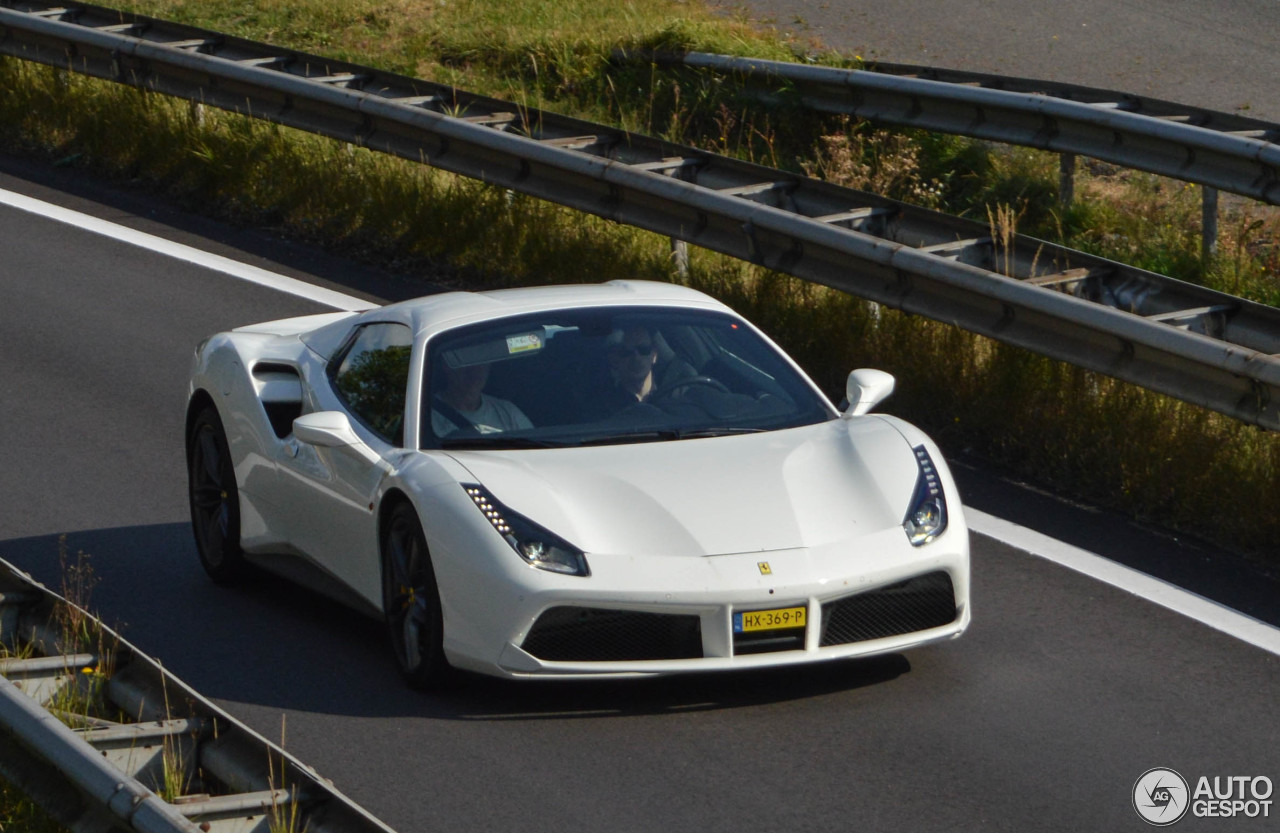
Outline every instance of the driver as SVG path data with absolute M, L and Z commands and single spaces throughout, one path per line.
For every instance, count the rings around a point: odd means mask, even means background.
M 605 341 L 605 350 L 608 361 L 611 384 L 605 394 L 605 408 L 612 414 L 636 404 L 650 401 L 654 395 L 665 396 L 677 387 L 672 383 L 697 376 L 697 371 L 687 362 L 671 354 L 662 362 L 655 334 L 646 325 L 625 325 L 614 330 Z
M 485 394 L 483 390 L 488 380 L 490 365 L 484 363 L 455 368 L 444 367 L 445 387 L 436 394 L 431 416 L 433 432 L 441 437 L 460 429 L 472 428 L 481 434 L 530 429 L 534 426 L 521 410 L 510 401 Z
M 641 325 L 613 331 L 606 341 L 606 351 L 612 383 L 609 397 L 618 410 L 624 406 L 646 401 L 655 388 L 653 371 L 657 360 L 658 354 L 649 330 Z

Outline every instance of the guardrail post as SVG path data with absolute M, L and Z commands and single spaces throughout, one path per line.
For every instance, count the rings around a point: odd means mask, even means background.
M 1076 153 L 1061 153 L 1059 159 L 1059 201 L 1062 208 L 1069 209 L 1074 199 L 1074 177 L 1076 166 Z
M 689 255 L 687 242 L 673 237 L 671 240 L 671 256 L 677 275 L 682 279 L 688 278 L 689 272 Z
M 1218 190 L 1207 186 L 1202 186 L 1202 262 L 1207 266 L 1210 260 L 1216 255 L 1218 231 Z

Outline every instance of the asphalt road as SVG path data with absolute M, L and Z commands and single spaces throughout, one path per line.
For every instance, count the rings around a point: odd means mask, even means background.
M 1280 122 L 1280 51 L 1274 47 L 1280 35 L 1280 3 L 1274 0 L 1079 0 L 1069 3 L 1016 0 L 899 0 L 890 3 L 865 0 L 713 0 L 713 4 L 832 48 L 880 61 L 926 65 L 1050 80 L 1122 91 Z
M 188 357 L 201 336 L 238 324 L 316 311 L 313 304 L 0 206 L 0 437 L 0 554 L 56 588 L 59 548 L 87 553 L 99 579 L 91 606 L 167 667 L 268 737 L 285 736 L 286 746 L 396 830 L 846 830 L 1146 830 L 1129 803 L 1135 779 L 1154 766 L 1172 767 L 1186 776 L 1264 775 L 1280 784 L 1280 659 L 1147 602 L 981 536 L 973 537 L 974 625 L 959 641 L 880 659 L 791 671 L 620 683 L 517 684 L 470 677 L 440 696 L 415 695 L 400 684 L 377 624 L 272 579 L 239 591 L 216 588 L 201 573 L 188 530 L 181 433 Z M 51 173 L 0 159 L 0 185 L 329 285 L 390 298 L 413 292 L 396 279 L 249 232 L 161 211 L 132 196 L 91 187 L 67 172 Z M 975 474 L 965 474 L 965 498 L 991 513 L 1033 519 L 1118 545 L 1134 557 L 1189 565 L 1208 557 L 1099 513 L 1069 514 L 1063 504 Z M 1186 819 L 1178 830 L 1274 830 L 1274 821 Z M 1264 615 L 1279 616 L 1274 591 L 1252 599 Z

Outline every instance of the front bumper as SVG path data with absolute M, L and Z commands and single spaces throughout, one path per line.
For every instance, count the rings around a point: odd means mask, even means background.
M 456 666 L 507 677 L 623 677 L 792 665 L 894 652 L 960 636 L 970 623 L 968 537 L 962 524 L 954 524 L 942 538 L 922 548 L 911 547 L 897 528 L 859 541 L 860 556 L 845 545 L 696 558 L 589 556 L 593 574 L 589 579 L 553 576 L 539 571 L 501 607 L 515 615 L 488 635 L 502 640 L 497 655 L 446 642 L 446 651 Z M 805 626 L 749 634 L 735 631 L 735 613 L 804 608 Z

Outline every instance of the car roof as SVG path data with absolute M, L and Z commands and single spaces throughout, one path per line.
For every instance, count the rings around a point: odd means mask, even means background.
M 393 322 L 408 325 L 417 338 L 464 324 L 542 310 L 597 306 L 651 305 L 692 307 L 731 312 L 725 305 L 705 294 L 689 288 L 660 282 L 619 280 L 602 284 L 545 286 L 473 292 L 451 292 L 417 298 L 381 307 L 330 323 L 302 336 L 303 342 L 323 356 L 331 356 L 354 326 L 380 322 Z
M 380 312 L 395 315 L 397 320 L 414 325 L 415 332 L 434 331 L 474 321 L 557 308 L 604 305 L 653 304 L 725 308 L 720 302 L 698 291 L 676 285 L 649 281 L 620 281 L 603 284 L 542 286 L 475 292 L 455 292 L 415 299 L 384 307 Z M 364 313 L 364 320 L 392 320 L 376 316 L 378 310 Z

